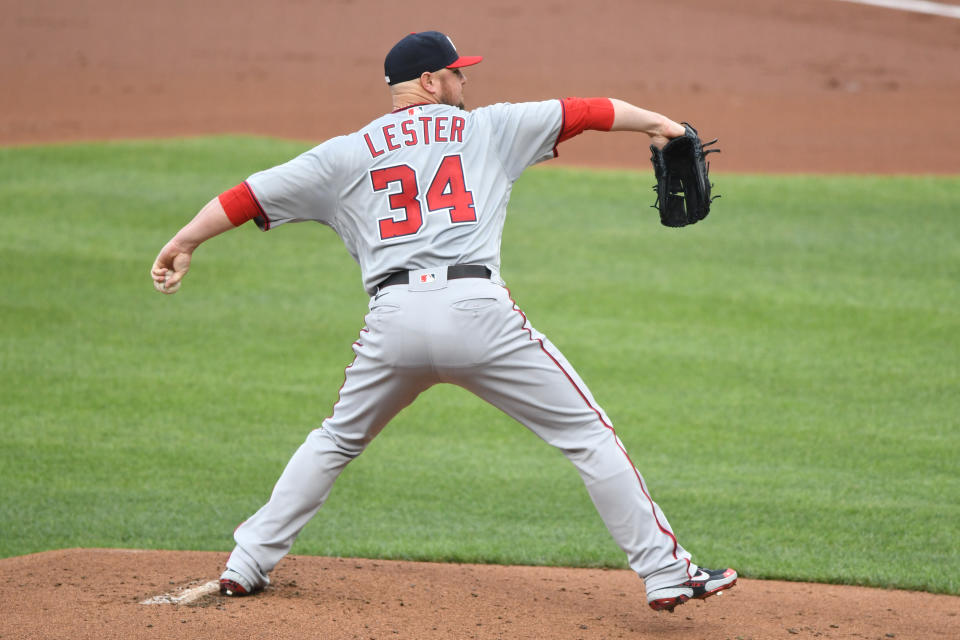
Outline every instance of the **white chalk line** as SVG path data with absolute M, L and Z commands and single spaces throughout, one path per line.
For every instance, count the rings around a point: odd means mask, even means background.
M 915 12 L 960 19 L 960 6 L 946 4 L 924 0 L 840 0 L 842 1 L 860 4 L 870 5 L 899 10 Z
M 143 605 L 178 604 L 178 605 L 189 604 L 204 596 L 217 592 L 219 589 L 219 581 L 215 580 L 204 584 L 153 597 L 139 603 Z

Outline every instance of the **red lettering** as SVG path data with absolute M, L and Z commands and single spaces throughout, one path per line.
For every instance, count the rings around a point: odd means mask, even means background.
M 450 140 L 457 142 L 463 142 L 462 137 L 465 121 L 463 117 L 454 116 L 452 119 L 452 126 Z
M 429 211 L 449 209 L 450 220 L 452 224 L 475 222 L 477 221 L 473 195 L 466 187 L 460 155 L 451 155 L 444 158 L 428 190 L 426 200 Z
M 445 117 L 439 117 L 435 119 L 435 134 L 434 139 L 438 142 L 448 142 L 447 138 L 443 137 L 444 127 L 448 119 Z
M 375 149 L 371 139 L 368 133 L 364 133 L 364 139 L 370 152 L 373 159 L 386 152 L 382 150 Z
M 394 138 L 394 135 L 391 130 L 395 127 L 395 123 L 390 123 L 392 124 L 387 125 L 382 128 L 382 132 L 388 149 L 392 151 L 400 149 L 400 146 L 393 142 Z
M 413 120 L 405 120 L 401 125 L 401 130 L 406 137 L 407 137 L 404 143 L 407 146 L 413 146 L 417 144 L 418 140 L 415 129 L 413 128 L 414 124 Z
M 457 142 L 462 143 L 465 126 L 465 119 L 457 116 L 451 117 L 440 117 L 422 116 L 416 119 L 420 122 L 419 128 L 414 119 L 403 120 L 399 125 L 399 133 L 397 129 L 397 123 L 386 124 L 381 131 L 385 148 L 378 148 L 369 133 L 365 133 L 363 137 L 372 158 L 382 155 L 387 151 L 395 151 L 400 149 L 404 146 L 415 146 L 421 143 L 427 145 L 431 144 L 431 136 L 436 143 Z
M 400 183 L 400 191 L 389 194 L 389 204 L 392 211 L 403 212 L 403 217 L 399 220 L 391 216 L 378 220 L 381 239 L 386 240 L 398 237 L 416 234 L 423 225 L 422 211 L 418 197 L 419 193 L 416 173 L 409 165 L 400 165 L 376 170 L 370 173 L 374 192 L 386 190 L 393 183 Z
M 418 119 L 422 122 L 423 138 L 424 136 L 423 142 L 426 146 L 430 144 L 429 129 L 430 117 L 421 117 Z
M 376 193 L 387 191 L 390 214 L 377 216 L 381 240 L 386 241 L 419 233 L 424 223 L 418 177 L 416 171 L 408 165 L 398 165 L 391 167 L 377 169 L 370 172 L 372 190 Z M 477 218 L 473 194 L 467 189 L 460 155 L 451 155 L 444 157 L 427 191 L 425 200 L 427 212 L 448 211 L 450 224 L 476 223 Z

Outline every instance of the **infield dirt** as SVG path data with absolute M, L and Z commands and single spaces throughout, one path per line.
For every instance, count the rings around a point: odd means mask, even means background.
M 266 592 L 247 598 L 227 598 L 215 593 L 187 605 L 140 604 L 146 600 L 210 581 L 219 574 L 225 553 L 99 550 L 61 550 L 0 561 L 0 600 L 5 603 L 0 638 L 249 638 L 276 638 L 555 639 L 652 638 L 662 639 L 789 638 L 943 639 L 955 637 L 960 621 L 960 598 L 924 593 L 772 581 L 741 580 L 735 588 L 708 600 L 688 602 L 671 614 L 648 610 L 639 579 L 631 571 L 437 564 L 342 558 L 288 556 L 278 567 Z
M 720 137 L 723 155 L 713 159 L 715 172 L 960 173 L 960 20 L 824 0 L 691 0 L 562 2 L 545 0 L 483 2 L 456 6 L 414 0 L 396 4 L 359 0 L 319 3 L 280 1 L 130 3 L 116 0 L 5 3 L 0 30 L 0 145 L 242 132 L 316 141 L 357 128 L 389 108 L 382 76 L 382 57 L 391 44 L 408 31 L 436 28 L 452 35 L 462 53 L 485 55 L 485 62 L 470 71 L 466 97 L 471 105 L 581 95 L 617 96 L 694 124 L 707 137 Z M 65 550 L 0 560 L 0 638 L 601 638 L 944 638 L 960 636 L 960 598 L 909 592 L 745 579 L 724 596 L 682 606 L 674 615 L 653 613 L 646 606 L 641 582 L 629 571 L 458 565 L 290 556 L 276 569 L 272 588 L 251 599 L 227 599 L 211 594 L 189 605 L 143 605 L 141 601 L 217 578 L 227 554 L 159 551 Z M 586 135 L 561 145 L 558 163 L 649 170 L 646 140 L 627 135 Z

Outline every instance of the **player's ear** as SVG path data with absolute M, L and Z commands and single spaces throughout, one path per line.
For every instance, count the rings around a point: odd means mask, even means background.
M 439 85 L 437 75 L 431 72 L 423 72 L 419 79 L 420 84 L 423 89 L 432 95 L 436 94 L 439 90 Z

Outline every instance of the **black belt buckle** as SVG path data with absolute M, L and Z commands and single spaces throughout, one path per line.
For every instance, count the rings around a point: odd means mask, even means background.
M 458 264 L 447 268 L 447 280 L 466 278 L 478 278 L 489 279 L 493 273 L 484 265 Z M 378 290 L 390 286 L 409 283 L 409 271 L 402 271 L 391 274 L 377 285 Z

